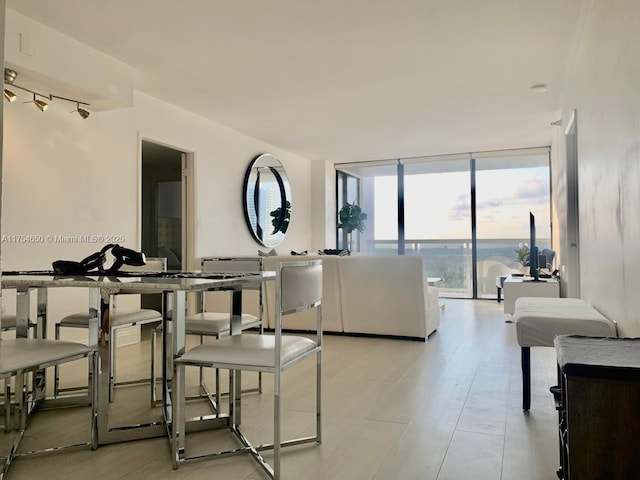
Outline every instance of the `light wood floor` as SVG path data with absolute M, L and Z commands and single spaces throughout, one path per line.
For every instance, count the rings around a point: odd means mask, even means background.
M 558 463 L 556 414 L 548 387 L 555 383 L 554 349 L 532 349 L 532 409 L 527 415 L 521 411 L 521 375 L 515 329 L 495 301 L 447 300 L 439 330 L 426 343 L 385 339 L 325 336 L 324 387 L 324 444 L 286 449 L 283 458 L 283 476 L 288 480 L 504 479 L 554 479 Z M 244 456 L 185 465 L 175 472 L 171 469 L 168 439 L 158 438 L 101 447 L 93 452 L 87 449 L 16 460 L 9 473 L 9 479 L 177 479 L 259 480 L 266 478 L 251 459 Z M 284 437 L 313 433 L 314 360 L 309 360 L 285 372 L 283 388 Z M 86 409 L 72 409 L 37 413 L 25 441 L 37 443 L 80 435 L 85 427 Z M 247 437 L 258 442 L 268 441 L 271 433 L 271 377 L 265 377 L 265 393 L 243 395 L 243 423 Z M 149 341 L 120 349 L 119 378 L 144 376 L 148 369 Z M 114 409 L 126 417 L 144 410 L 148 400 L 147 387 L 118 388 Z M 234 446 L 225 431 L 191 434 L 187 440 L 188 454 L 219 445 Z M 64 380 L 83 379 L 84 373 L 65 371 Z M 243 380 L 248 385 L 255 384 L 255 375 L 246 374 Z M 205 408 L 194 404 L 191 409 Z

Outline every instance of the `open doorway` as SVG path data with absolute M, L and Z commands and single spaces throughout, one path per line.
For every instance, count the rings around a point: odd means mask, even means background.
M 142 140 L 141 193 L 141 250 L 149 257 L 163 257 L 167 259 L 167 269 L 172 270 L 184 270 L 188 267 L 187 243 L 187 152 L 182 151 L 146 140 Z M 161 299 L 159 295 L 144 295 L 142 299 L 144 308 L 161 308 Z
M 566 239 L 561 246 L 562 255 L 561 276 L 563 296 L 570 298 L 580 298 L 580 252 L 578 180 L 579 169 L 578 168 L 577 111 L 574 109 L 565 132 L 566 148 L 566 199 L 567 203 L 566 224 Z

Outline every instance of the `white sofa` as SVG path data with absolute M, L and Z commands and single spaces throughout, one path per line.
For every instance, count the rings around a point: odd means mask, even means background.
M 368 334 L 426 340 L 440 325 L 440 311 L 438 289 L 428 286 L 425 259 L 419 256 L 339 256 L 329 255 L 279 256 L 263 257 L 264 270 L 274 270 L 277 262 L 323 259 L 323 331 L 353 334 Z M 314 310 L 290 315 L 284 318 L 283 328 L 293 330 L 315 330 L 316 314 Z M 264 317 L 268 328 L 274 328 L 275 296 L 275 282 L 266 282 L 263 292 Z M 222 297 L 218 291 L 208 294 L 207 309 L 211 311 L 226 311 L 229 307 L 228 296 Z M 243 310 L 257 315 L 257 293 L 249 290 L 243 296 Z
M 264 257 L 264 270 L 274 269 L 277 262 L 323 259 L 323 331 L 354 334 L 368 334 L 403 337 L 424 340 L 440 326 L 440 311 L 438 289 L 428 286 L 424 256 L 352 256 L 313 255 L 309 256 L 282 256 Z M 290 329 L 311 330 L 315 328 L 315 312 L 302 312 L 288 317 L 283 326 Z M 275 288 L 273 282 L 267 282 L 265 290 L 265 314 L 269 328 L 274 328 L 274 314 Z

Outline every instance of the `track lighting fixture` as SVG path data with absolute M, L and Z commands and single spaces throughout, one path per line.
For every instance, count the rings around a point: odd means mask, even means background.
M 7 89 L 4 89 L 4 97 L 7 101 L 12 102 L 13 102 L 16 100 L 17 96 L 11 91 Z
M 44 111 L 48 108 L 49 104 L 41 99 L 37 98 L 38 96 L 51 101 L 55 99 L 63 100 L 69 102 L 74 103 L 78 106 L 72 112 L 77 112 L 83 120 L 89 117 L 90 112 L 80 106 L 90 106 L 90 104 L 85 102 L 52 94 L 46 95 L 16 84 L 14 83 L 18 75 L 16 71 L 5 67 L 4 74 L 5 82 L 12 85 L 16 88 L 31 93 L 33 96 L 33 100 L 23 103 L 34 103 L 40 111 Z M 13 92 L 7 89 L 4 89 L 4 98 L 10 102 L 13 102 L 17 97 Z

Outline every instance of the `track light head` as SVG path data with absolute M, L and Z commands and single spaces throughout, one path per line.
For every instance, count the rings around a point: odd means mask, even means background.
M 87 119 L 89 117 L 90 113 L 90 112 L 80 107 L 80 104 L 78 104 L 76 111 L 83 119 Z
M 38 109 L 43 112 L 48 108 L 48 104 L 45 102 L 36 98 L 36 94 L 33 95 L 34 100 L 33 101 Z
M 4 78 L 6 83 L 13 84 L 15 80 L 17 77 L 17 72 L 14 70 L 5 67 L 4 72 Z
M 11 91 L 7 89 L 4 89 L 4 97 L 7 101 L 12 102 L 14 102 L 17 98 L 17 96 Z

